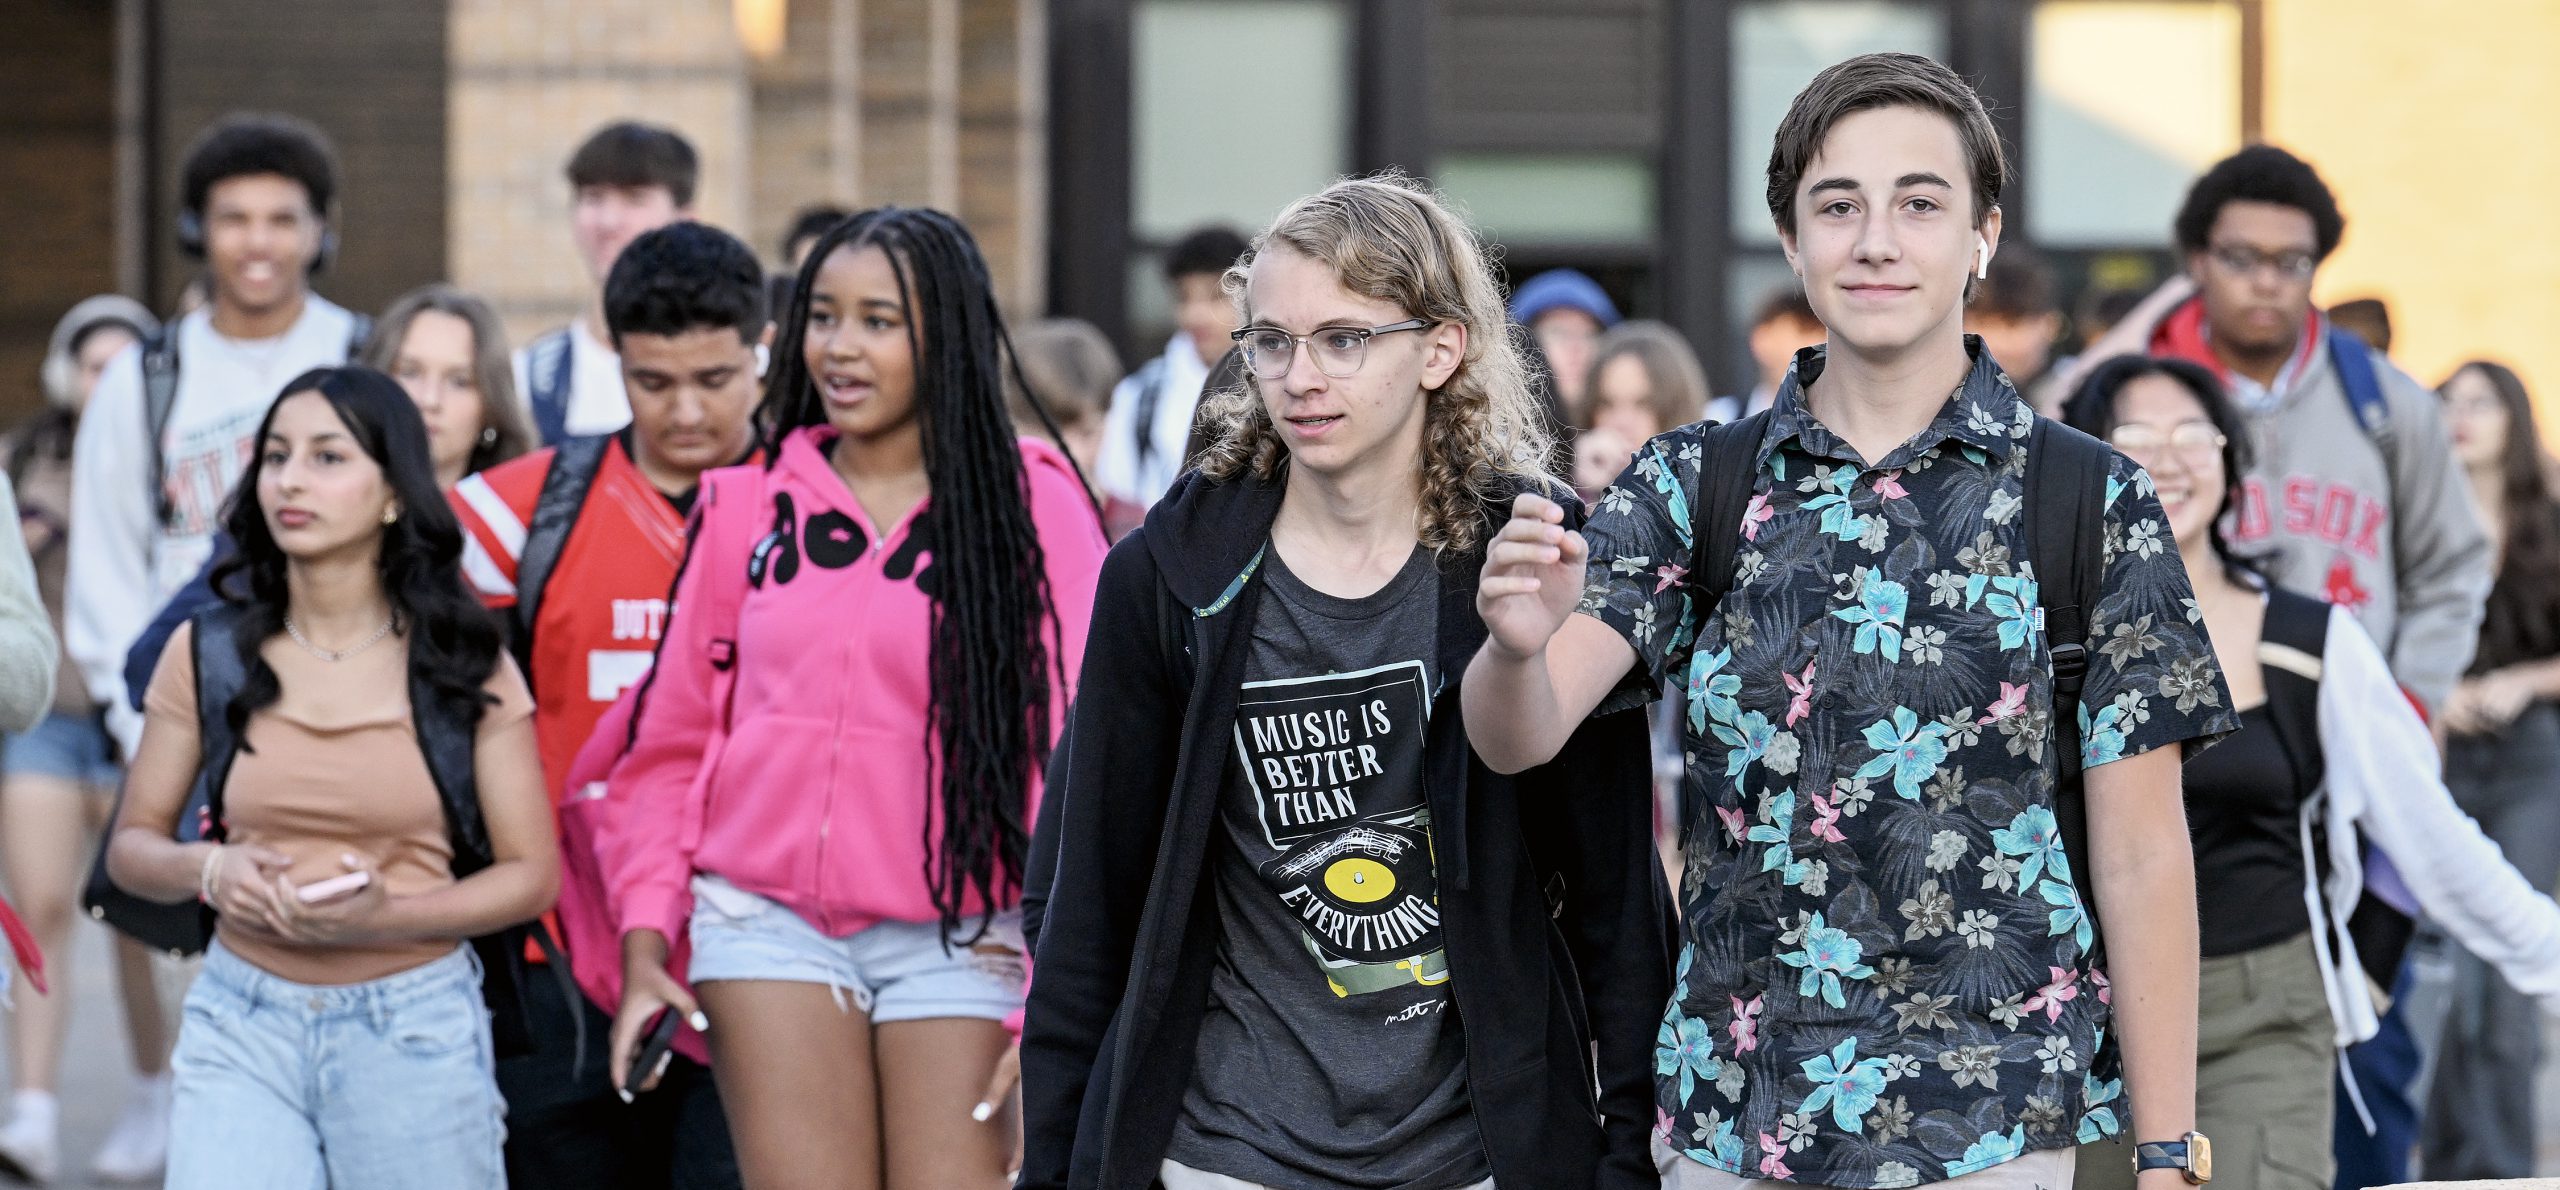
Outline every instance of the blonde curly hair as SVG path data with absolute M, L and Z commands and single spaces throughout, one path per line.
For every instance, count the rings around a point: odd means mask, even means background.
M 1507 493 L 1506 478 L 1544 484 L 1553 439 L 1542 405 L 1530 389 L 1527 371 L 1484 249 L 1476 234 L 1438 195 L 1398 172 L 1342 180 L 1286 208 L 1223 280 L 1241 310 L 1248 268 L 1259 253 L 1280 247 L 1328 265 L 1346 290 L 1395 304 L 1412 317 L 1464 326 L 1467 342 L 1458 367 L 1443 386 L 1427 394 L 1425 441 L 1419 465 L 1420 542 L 1436 551 L 1472 552 L 1490 531 L 1485 507 Z M 1279 475 L 1289 456 L 1259 393 L 1260 381 L 1248 371 L 1241 387 L 1205 398 L 1202 413 L 1207 443 L 1196 463 L 1205 476 L 1222 482 L 1250 473 L 1265 479 Z

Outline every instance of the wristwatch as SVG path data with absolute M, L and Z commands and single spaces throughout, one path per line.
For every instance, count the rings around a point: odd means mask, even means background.
M 2136 1145 L 2135 1168 L 2137 1173 L 2153 1169 L 2176 1168 L 2190 1185 L 2202 1186 L 2212 1179 L 2212 1160 L 2210 1139 L 2200 1132 L 2188 1131 L 2178 1141 L 2141 1143 Z

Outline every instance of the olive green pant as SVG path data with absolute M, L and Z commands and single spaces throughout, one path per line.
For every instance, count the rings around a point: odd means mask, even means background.
M 2196 1128 L 2212 1142 L 2212 1190 L 2329 1190 L 2334 1171 L 2331 1143 L 2335 1068 L 2334 1033 L 2311 940 L 2307 934 L 2257 950 L 2203 960 L 2200 972 Z M 2135 1141 L 2176 1140 L 2132 1123 L 2139 1136 L 2125 1135 L 2079 1148 L 2077 1190 L 2130 1190 L 2135 1185 L 2131 1150 Z

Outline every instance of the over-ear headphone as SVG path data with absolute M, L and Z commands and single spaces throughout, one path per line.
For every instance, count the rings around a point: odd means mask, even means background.
M 77 391 L 79 362 L 70 351 L 49 353 L 41 363 L 41 382 L 43 394 L 50 405 L 60 408 L 72 408 L 77 402 Z
M 1979 250 L 1977 267 L 1975 275 L 1978 280 L 1987 280 L 1988 266 L 1992 253 L 1991 246 L 1986 237 L 1978 232 L 1977 239 Z
M 196 261 L 204 261 L 207 251 L 207 241 L 201 212 L 191 208 L 180 210 L 176 222 L 176 243 L 183 254 Z M 334 220 L 325 215 L 321 217 L 321 234 L 318 249 L 307 269 L 307 275 L 316 275 L 326 270 L 332 263 L 339 244 Z

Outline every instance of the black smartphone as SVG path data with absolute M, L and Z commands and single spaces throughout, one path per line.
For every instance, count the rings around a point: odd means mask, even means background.
M 638 1052 L 623 1078 L 622 1089 L 626 1094 L 636 1097 L 651 1074 L 668 1053 L 682 1020 L 671 1008 L 662 1008 L 653 1021 Z

